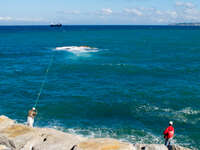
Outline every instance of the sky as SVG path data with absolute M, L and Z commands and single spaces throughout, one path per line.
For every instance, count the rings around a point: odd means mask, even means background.
M 162 25 L 174 23 L 191 22 L 200 22 L 200 0 L 1 0 L 0 5 L 0 25 L 47 25 L 53 23 L 60 23 L 68 25 Z

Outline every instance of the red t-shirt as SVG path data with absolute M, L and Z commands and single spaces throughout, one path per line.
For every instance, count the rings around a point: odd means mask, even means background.
M 167 138 L 168 139 L 173 137 L 174 135 L 174 130 L 173 126 L 169 126 L 168 129 L 167 127 L 163 133 L 164 134 L 164 138 Z

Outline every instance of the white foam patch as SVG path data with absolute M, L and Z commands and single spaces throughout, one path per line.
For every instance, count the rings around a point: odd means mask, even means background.
M 187 107 L 185 108 L 178 111 L 177 111 L 170 113 L 174 116 L 174 120 L 179 120 L 177 121 L 188 123 L 193 124 L 195 125 L 200 119 L 199 117 L 193 118 L 187 117 L 189 116 L 198 115 L 200 112 L 199 110 L 195 110 L 190 107 Z
M 176 110 L 178 111 L 168 108 L 159 108 L 159 109 L 161 113 L 156 114 L 161 117 L 164 117 L 162 116 L 173 119 L 175 121 L 183 122 L 193 124 L 195 125 L 200 119 L 199 117 L 192 118 L 188 116 L 192 116 L 199 115 L 200 113 L 200 111 L 196 109 L 194 109 L 190 107 L 187 107 L 180 110 Z M 154 107 L 151 107 L 152 110 L 157 110 Z M 167 113 L 162 113 L 162 112 L 166 112 Z M 148 110 L 150 109 L 146 109 L 144 110 Z
M 155 143 L 160 144 L 164 141 L 163 140 L 162 136 L 154 135 L 153 133 L 145 131 L 141 131 L 146 135 L 142 136 L 136 136 L 135 133 L 136 135 L 138 131 L 137 131 L 133 129 L 132 130 L 133 135 L 128 134 L 130 135 L 125 134 L 117 135 L 117 132 L 119 131 L 113 131 L 112 129 L 104 128 L 99 128 L 85 129 L 81 129 L 75 128 L 77 129 L 70 128 L 72 129 L 67 129 L 66 132 L 71 134 L 78 135 L 82 137 L 91 138 L 113 138 L 117 139 L 121 141 L 135 143 Z
M 143 131 L 144 135 L 145 136 L 138 136 L 130 135 L 127 137 L 128 141 L 132 141 L 134 143 L 145 144 L 143 143 L 156 144 L 161 144 L 163 141 L 161 136 L 159 134 L 159 136 L 154 134 L 151 132 Z M 134 129 L 132 132 L 134 133 Z
M 59 51 L 65 51 L 70 52 L 74 54 L 87 53 L 91 53 L 92 51 L 92 53 L 100 51 L 97 49 L 99 48 L 95 48 L 86 46 L 65 46 L 63 47 L 56 47 L 56 49 L 54 50 Z
M 190 107 L 187 107 L 183 109 L 178 112 L 188 115 L 196 115 L 200 113 L 200 111 L 199 110 L 195 110 Z

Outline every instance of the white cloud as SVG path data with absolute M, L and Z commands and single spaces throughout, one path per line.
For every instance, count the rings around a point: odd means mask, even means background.
M 184 12 L 185 16 L 184 14 L 183 18 L 188 21 L 192 21 L 199 22 L 200 18 L 200 11 L 196 9 L 185 9 Z
M 15 18 L 7 16 L 5 17 L 0 17 L 0 21 L 13 21 L 26 22 L 40 22 L 45 20 L 41 18 Z
M 199 15 L 199 11 L 196 9 L 185 9 L 184 12 L 185 14 L 190 15 Z
M 16 18 L 12 20 L 19 21 L 32 22 L 36 22 L 45 21 L 41 18 Z
M 104 8 L 101 10 L 101 14 L 106 15 L 111 15 L 113 13 L 112 9 L 108 8 Z
M 8 21 L 12 20 L 12 18 L 7 16 L 5 17 L 0 17 L 0 21 Z
M 142 16 L 143 14 L 139 9 L 133 8 L 131 9 L 125 9 L 124 11 L 129 14 L 132 14 L 138 16 Z
M 188 2 L 176 2 L 176 6 L 183 7 L 185 7 L 190 8 L 194 7 L 196 6 L 192 3 Z
M 163 12 L 159 10 L 157 10 L 154 12 L 158 15 L 163 15 Z
M 200 20 L 200 11 L 193 3 L 187 2 L 176 2 L 177 9 L 176 10 L 178 14 L 179 20 L 182 22 L 199 22 Z
M 97 11 L 91 11 L 81 12 L 77 10 L 67 11 L 61 11 L 55 12 L 61 14 L 56 16 L 58 20 L 59 18 L 59 22 L 65 23 L 67 19 L 69 22 L 67 23 L 74 22 L 80 22 L 80 18 L 85 21 L 85 20 L 89 21 L 93 20 L 101 24 L 105 23 L 119 23 L 123 24 L 127 23 L 144 24 L 166 24 L 180 22 L 199 22 L 200 20 L 200 12 L 199 8 L 194 5 L 193 3 L 189 2 L 184 2 L 178 1 L 174 3 L 175 7 L 168 10 L 159 9 L 154 7 L 147 7 L 141 6 L 142 7 L 122 8 L 120 9 L 122 10 L 114 11 L 110 8 L 103 8 Z M 47 22 L 51 22 L 47 18 L 45 22 L 45 20 L 41 18 L 17 18 L 6 16 L 7 17 L 4 16 L 0 17 L 0 21 L 3 22 L 10 21 L 30 23 Z M 102 19 L 97 19 L 97 17 L 99 17 Z
M 81 12 L 77 10 L 72 10 L 74 11 L 58 11 L 57 13 L 61 14 L 72 15 L 77 15 L 81 14 Z
M 177 18 L 178 16 L 177 12 L 175 11 L 167 11 L 166 14 L 171 17 L 173 18 Z
M 176 2 L 175 5 L 176 7 L 173 9 L 168 10 L 166 11 L 162 10 L 158 10 L 152 11 L 151 12 L 149 16 L 150 19 L 158 23 L 167 23 L 167 24 L 171 23 L 188 22 L 199 22 L 200 20 L 200 11 L 193 3 L 187 2 Z
M 165 19 L 159 18 L 156 20 L 158 23 L 165 23 L 167 21 Z

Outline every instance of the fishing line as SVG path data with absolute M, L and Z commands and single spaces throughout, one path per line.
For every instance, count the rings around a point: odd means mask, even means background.
M 54 55 L 52 55 L 49 63 L 45 73 L 44 79 L 41 84 L 39 92 L 37 95 L 37 99 L 36 99 L 34 107 L 36 108 L 40 99 L 40 97 L 45 85 L 49 71 L 52 65 L 54 57 Z

